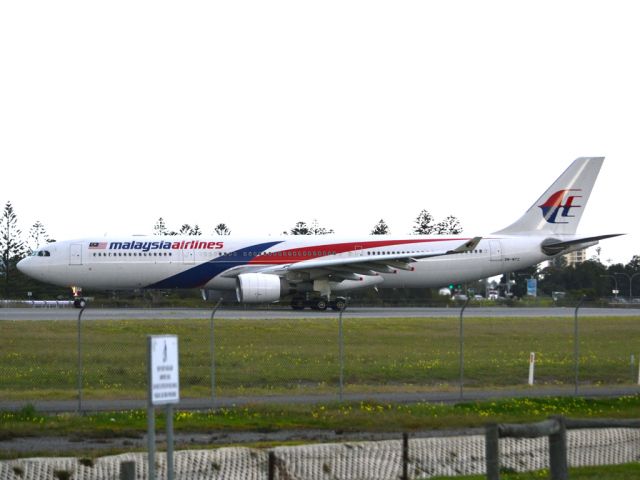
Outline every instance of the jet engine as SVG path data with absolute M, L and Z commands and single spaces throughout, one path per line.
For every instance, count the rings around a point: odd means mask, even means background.
M 257 273 L 247 273 L 238 275 L 236 283 L 236 295 L 239 302 L 246 303 L 254 303 L 273 302 L 280 299 L 282 290 L 282 279 L 277 275 Z

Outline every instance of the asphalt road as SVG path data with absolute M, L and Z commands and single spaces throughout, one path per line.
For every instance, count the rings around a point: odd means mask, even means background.
M 192 309 L 178 308 L 95 308 L 89 306 L 82 316 L 82 320 L 129 319 L 209 319 L 213 308 Z M 346 310 L 344 314 L 345 318 L 410 318 L 433 317 L 459 317 L 460 307 L 442 308 L 410 307 L 377 308 L 371 307 L 353 307 Z M 291 319 L 302 318 L 325 318 L 337 315 L 337 312 L 330 311 L 322 312 L 309 310 L 295 311 L 286 308 L 258 309 L 226 308 L 222 307 L 216 313 L 215 318 L 232 319 L 274 319 L 287 318 Z M 466 318 L 515 317 L 572 317 L 576 309 L 568 307 L 543 308 L 477 307 L 469 306 L 464 313 Z M 0 308 L 0 320 L 24 321 L 33 320 L 77 320 L 79 310 L 72 308 L 43 308 L 25 307 L 23 308 Z M 579 316 L 640 316 L 640 308 L 580 308 Z

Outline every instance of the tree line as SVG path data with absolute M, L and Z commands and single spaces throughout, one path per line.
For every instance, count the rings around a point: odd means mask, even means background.
M 424 208 L 416 218 L 412 227 L 411 233 L 418 235 L 428 235 L 432 234 L 441 235 L 454 235 L 462 233 L 463 229 L 460 221 L 455 216 L 451 215 L 436 223 L 434 217 Z M 335 233 L 334 229 L 322 226 L 315 219 L 308 223 L 305 221 L 299 221 L 291 228 L 282 232 L 283 235 L 325 235 Z M 203 232 L 199 225 L 182 224 L 180 228 L 176 230 L 169 229 L 163 217 L 159 217 L 153 227 L 153 233 L 156 235 L 202 235 Z M 382 218 L 374 226 L 370 232 L 373 235 L 387 235 L 391 234 L 390 228 Z M 230 235 L 231 231 L 225 223 L 220 223 L 213 230 L 213 235 Z

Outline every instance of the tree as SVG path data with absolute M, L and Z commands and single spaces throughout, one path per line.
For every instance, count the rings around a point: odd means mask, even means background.
M 178 232 L 179 234 L 184 235 L 201 235 L 202 233 L 199 226 L 194 224 L 193 228 L 190 224 L 183 224 Z
M 324 227 L 320 227 L 316 219 L 314 219 L 311 226 L 307 226 L 306 222 L 301 221 L 297 222 L 293 228 L 288 232 L 292 235 L 321 235 L 330 234 L 334 233 L 333 229 L 328 229 Z M 287 234 L 287 231 L 282 233 Z
M 428 211 L 423 209 L 415 220 L 413 228 L 412 233 L 418 235 L 424 235 L 433 234 L 435 227 L 433 224 L 434 218 Z
M 328 229 L 324 227 L 320 227 L 317 220 L 314 219 L 310 228 L 311 232 L 311 234 L 316 235 L 323 235 L 335 233 L 333 229 Z
M 230 229 L 229 229 L 225 223 L 220 223 L 215 227 L 214 232 L 215 234 L 220 235 L 230 235 L 231 233 Z
M 34 223 L 30 229 L 29 234 L 29 242 L 30 240 L 29 250 L 32 251 L 37 250 L 42 244 L 52 242 L 43 224 L 39 220 Z
M 296 223 L 294 227 L 288 232 L 292 235 L 310 235 L 311 233 L 309 228 L 305 222 L 300 221 Z
M 632 274 L 640 272 L 640 255 L 634 255 L 630 261 L 624 268 L 630 272 Z
M 434 228 L 436 234 L 441 235 L 456 235 L 462 233 L 463 230 L 459 219 L 453 215 L 449 215 L 443 220 L 438 223 Z
M 372 231 L 371 232 L 372 235 L 388 235 L 390 232 L 389 228 L 385 221 L 382 218 L 374 227 Z
M 164 220 L 163 217 L 159 217 L 159 218 L 153 228 L 153 231 L 154 235 L 166 235 L 169 233 Z
M 9 200 L 5 206 L 0 222 L 0 251 L 1 255 L 0 264 L 0 273 L 4 276 L 5 284 L 4 286 L 5 296 L 8 294 L 10 277 L 11 277 L 16 263 L 25 253 L 25 247 L 23 241 L 21 240 L 22 232 L 17 226 L 17 217 Z

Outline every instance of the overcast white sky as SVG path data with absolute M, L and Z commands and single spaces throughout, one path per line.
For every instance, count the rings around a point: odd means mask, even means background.
M 627 232 L 629 236 L 602 242 L 602 258 L 626 263 L 640 248 L 637 242 L 640 224 L 636 210 L 640 153 L 640 46 L 639 9 L 634 2 L 493 1 L 389 2 L 320 1 L 145 2 L 127 1 L 2 2 L 0 6 L 0 202 L 12 201 L 24 233 L 38 219 L 56 239 L 149 232 L 160 215 L 175 230 L 183 223 L 199 224 L 206 234 L 223 221 L 239 236 L 277 235 L 299 220 L 315 220 L 343 235 L 367 234 L 381 217 L 396 235 L 409 233 L 415 217 L 425 207 L 438 219 L 450 214 L 460 217 L 466 234 L 485 234 L 506 226 L 520 216 L 576 157 L 603 155 L 607 158 L 578 231 L 597 234 Z

